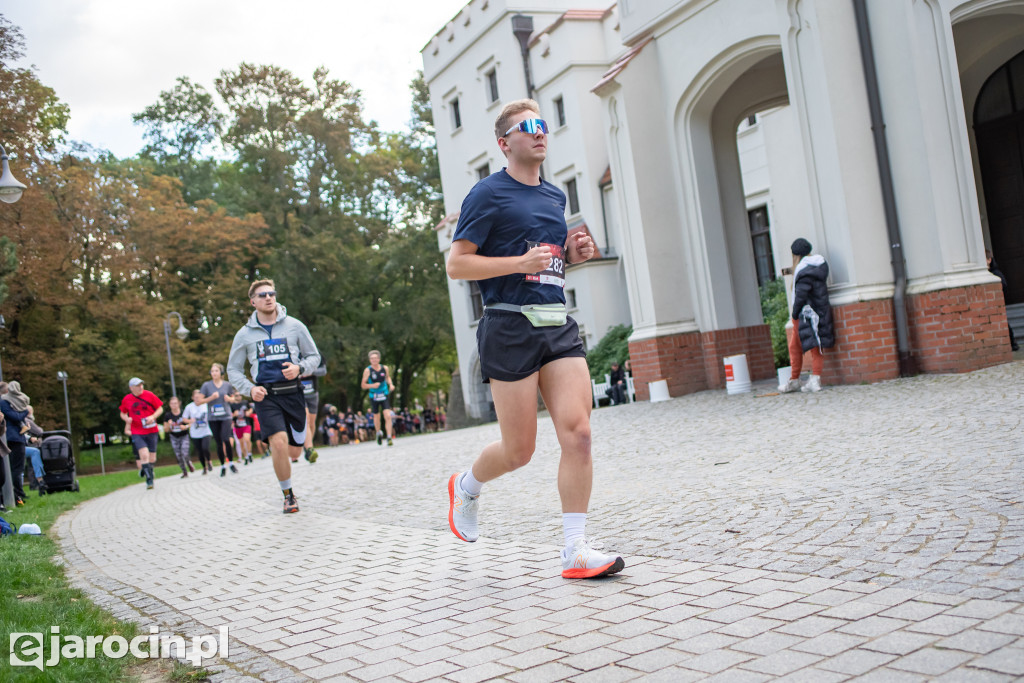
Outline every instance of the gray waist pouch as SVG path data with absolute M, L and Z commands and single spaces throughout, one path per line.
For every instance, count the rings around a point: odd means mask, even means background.
M 520 306 L 516 305 L 499 303 L 488 306 L 488 308 L 518 312 L 522 313 L 531 323 L 535 327 L 562 326 L 567 323 L 567 310 L 565 304 L 558 303 L 554 304 L 533 304 Z

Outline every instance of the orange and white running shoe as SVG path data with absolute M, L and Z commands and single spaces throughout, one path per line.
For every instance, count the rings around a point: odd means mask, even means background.
M 456 473 L 451 476 L 448 482 L 448 489 L 450 505 L 449 510 L 449 522 L 452 532 L 463 541 L 474 542 L 478 539 L 478 528 L 477 517 L 479 496 L 471 496 L 463 491 L 460 485 L 464 473 Z
M 625 566 L 621 557 L 613 555 L 607 555 L 598 551 L 600 544 L 591 543 L 581 538 L 575 541 L 571 549 L 563 549 L 561 553 L 563 578 L 596 578 L 606 576 L 620 572 Z

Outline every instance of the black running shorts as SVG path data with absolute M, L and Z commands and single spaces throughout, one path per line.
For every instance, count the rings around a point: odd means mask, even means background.
M 304 446 L 307 426 L 304 396 L 299 390 L 291 394 L 275 395 L 267 394 L 263 400 L 253 403 L 260 423 L 260 436 L 267 441 L 274 435 L 280 432 L 286 432 L 289 444 L 293 446 Z
M 156 454 L 157 445 L 159 437 L 157 433 L 153 433 L 149 434 L 134 434 L 130 437 L 136 449 L 136 459 L 139 459 L 138 451 L 144 448 L 148 450 L 152 454 Z
M 554 327 L 534 327 L 525 316 L 517 312 L 490 309 L 486 311 L 477 328 L 477 339 L 483 382 L 488 383 L 491 379 L 509 382 L 521 380 L 539 371 L 543 365 L 562 358 L 586 356 L 576 321 L 569 316 L 565 325 Z
M 374 400 L 371 395 L 371 410 L 378 414 L 382 414 L 383 411 L 392 409 L 388 396 L 386 396 L 381 400 Z

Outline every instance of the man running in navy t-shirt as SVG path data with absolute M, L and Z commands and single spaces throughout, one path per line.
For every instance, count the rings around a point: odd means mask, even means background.
M 446 267 L 450 278 L 478 281 L 486 312 L 476 330 L 483 382 L 489 382 L 502 438 L 486 446 L 469 471 L 452 475 L 448 482 L 450 529 L 462 540 L 472 542 L 478 538 L 478 498 L 483 484 L 525 465 L 534 454 L 537 428 L 536 395 L 539 389 L 552 418 L 561 449 L 558 484 L 562 507 L 565 546 L 561 553 L 563 578 L 591 578 L 617 573 L 625 566 L 621 557 L 600 553 L 585 540 L 585 525 L 592 484 L 590 415 L 592 391 L 585 353 L 576 322 L 565 315 L 565 264 L 585 262 L 596 253 L 591 236 L 578 233 L 569 238 L 564 216 L 566 198 L 561 190 L 540 178 L 540 167 L 546 156 L 548 129 L 534 100 L 520 100 L 505 106 L 494 126 L 498 144 L 508 161 L 508 167 L 480 181 L 465 198 Z

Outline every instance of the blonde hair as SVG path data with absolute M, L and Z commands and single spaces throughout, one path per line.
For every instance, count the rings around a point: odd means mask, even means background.
M 506 104 L 497 118 L 495 122 L 495 134 L 496 138 L 502 138 L 511 125 L 510 120 L 515 116 L 525 111 L 530 111 L 540 116 L 540 111 L 538 103 L 532 99 L 519 99 Z
M 274 280 L 268 279 L 263 279 L 253 282 L 250 286 L 248 292 L 248 298 L 253 299 L 256 289 L 263 286 L 270 286 L 271 288 L 275 288 Z

